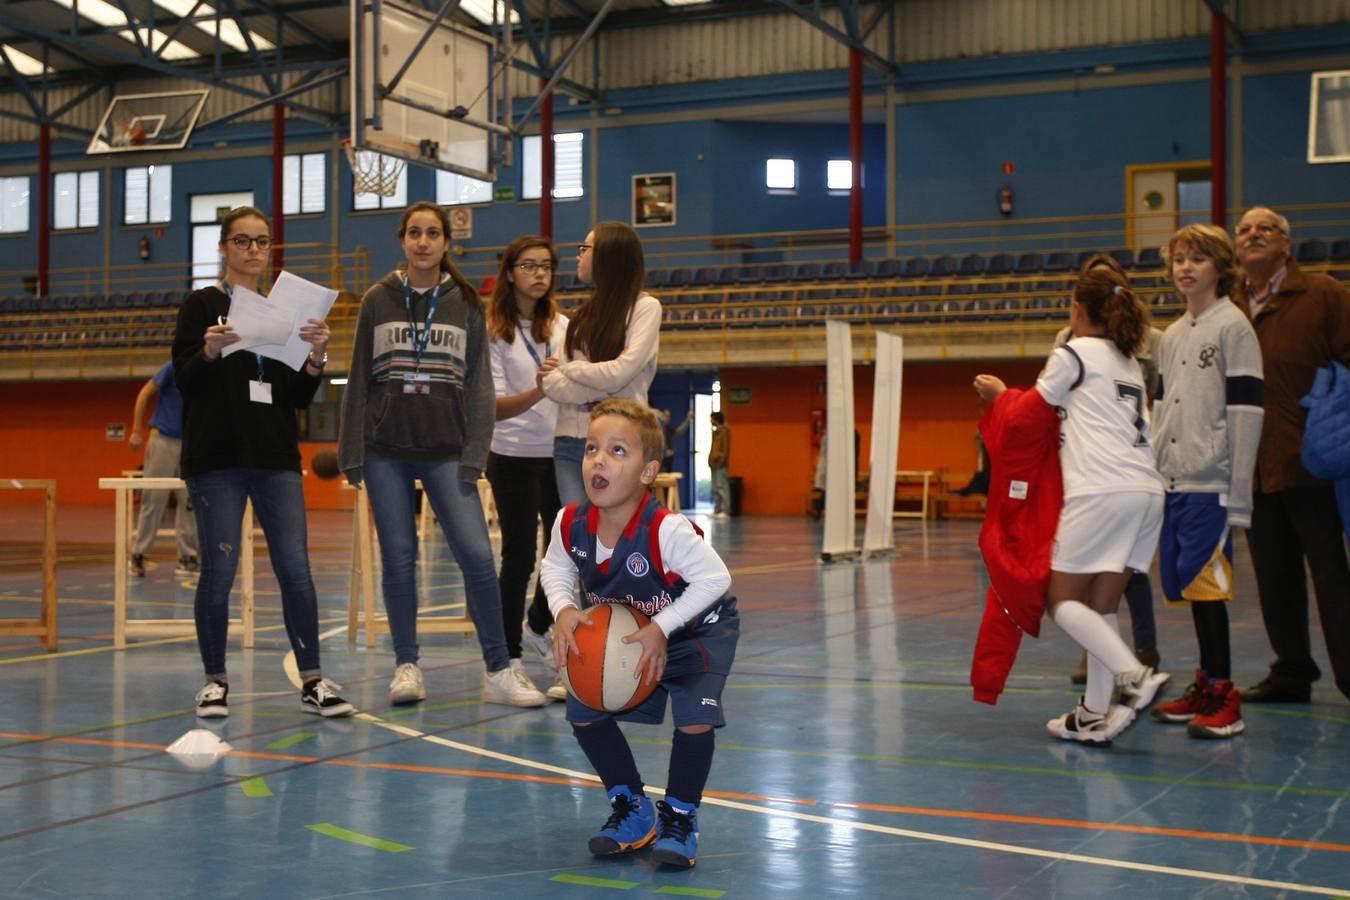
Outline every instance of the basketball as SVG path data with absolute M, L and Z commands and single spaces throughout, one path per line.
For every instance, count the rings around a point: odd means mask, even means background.
M 651 695 L 656 685 L 634 677 L 642 652 L 640 643 L 623 643 L 622 638 L 634 633 L 650 621 L 647 616 L 629 606 L 606 604 L 589 608 L 590 625 L 582 624 L 573 633 L 581 656 L 568 654 L 560 674 L 569 692 L 585 705 L 600 712 L 618 713 L 639 705 Z
M 312 469 L 315 475 L 324 480 L 330 480 L 338 477 L 340 473 L 336 449 L 324 448 L 315 453 L 311 462 Z

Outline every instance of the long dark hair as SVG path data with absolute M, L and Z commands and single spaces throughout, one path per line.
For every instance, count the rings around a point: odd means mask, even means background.
M 645 277 L 645 265 L 642 244 L 635 230 L 624 222 L 608 221 L 597 224 L 592 232 L 591 269 L 594 290 L 591 296 L 572 316 L 566 333 L 565 352 L 569 356 L 574 352 L 581 352 L 592 362 L 613 360 L 623 351 L 628 319 L 642 288 Z
M 520 255 L 531 249 L 542 248 L 548 250 L 553 274 L 557 272 L 558 260 L 557 253 L 550 240 L 540 236 L 530 235 L 517 238 L 502 253 L 499 271 L 487 312 L 487 328 L 491 339 L 513 343 L 519 320 L 519 307 L 514 297 L 515 284 L 507 278 L 514 270 Z M 554 283 L 551 273 L 549 290 L 536 301 L 532 315 L 531 335 L 536 343 L 546 343 L 551 335 L 557 308 L 553 295 Z
M 439 262 L 440 270 L 449 274 L 452 280 L 460 289 L 465 302 L 476 304 L 482 303 L 476 290 L 449 259 L 448 243 L 451 232 L 451 226 L 447 210 L 439 205 L 429 201 L 419 201 L 406 208 L 395 236 L 402 242 L 411 216 L 419 212 L 429 212 L 437 217 L 447 241 L 447 248 Z
M 1076 284 L 1073 296 L 1074 302 L 1080 304 L 1092 323 L 1102 328 L 1106 336 L 1126 357 L 1135 357 L 1142 345 L 1149 330 L 1149 315 L 1147 309 L 1138 301 L 1125 278 L 1110 268 L 1097 267 L 1083 273 Z

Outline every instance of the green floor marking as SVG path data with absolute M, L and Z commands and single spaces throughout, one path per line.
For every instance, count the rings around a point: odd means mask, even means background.
M 565 873 L 551 877 L 550 881 L 561 883 L 621 890 L 628 890 L 639 886 L 639 882 L 623 881 L 578 875 L 566 874 Z
M 396 853 L 411 851 L 414 847 L 373 837 L 355 832 L 327 823 L 318 823 L 305 826 L 309 830 L 337 839 L 387 852 Z
M 273 751 L 280 751 L 285 750 L 299 743 L 316 737 L 317 733 L 305 732 L 300 732 L 281 739 L 265 746 L 265 749 Z
M 251 798 L 263 798 L 273 796 L 272 792 L 261 777 L 247 780 L 239 783 L 245 795 Z
M 664 886 L 654 891 L 659 894 L 667 894 L 684 896 L 716 898 L 724 896 L 727 891 L 715 889 L 697 888 L 671 886 Z

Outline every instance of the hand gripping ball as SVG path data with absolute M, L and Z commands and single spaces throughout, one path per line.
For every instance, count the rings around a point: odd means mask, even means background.
M 647 699 L 655 689 L 657 683 L 634 677 L 643 651 L 639 643 L 623 643 L 623 638 L 637 631 L 651 620 L 644 614 L 626 605 L 605 604 L 589 608 L 590 625 L 582 624 L 572 633 L 581 655 L 568 654 L 560 673 L 568 691 L 587 707 L 602 712 L 617 713 L 633 708 Z

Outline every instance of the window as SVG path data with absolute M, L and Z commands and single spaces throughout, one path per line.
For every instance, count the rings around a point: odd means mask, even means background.
M 493 182 L 482 181 L 439 169 L 436 173 L 436 191 L 437 203 L 442 206 L 491 202 L 493 197 Z
M 286 155 L 283 160 L 283 211 L 286 216 L 307 213 L 322 213 L 325 209 L 325 153 L 315 153 L 300 155 Z
M 771 191 L 795 191 L 797 187 L 797 165 L 795 160 L 783 158 L 769 158 L 766 165 L 766 187 Z
M 850 191 L 852 187 L 852 160 L 828 160 L 827 165 L 827 190 L 832 191 Z
M 124 224 L 129 225 L 170 222 L 172 166 L 166 165 L 125 168 L 124 215 Z
M 555 199 L 583 197 L 584 193 L 583 160 L 584 134 L 580 132 L 554 134 L 554 188 L 552 194 Z M 541 136 L 524 136 L 522 143 L 522 199 L 540 199 L 542 194 Z
M 21 233 L 29 230 L 29 178 L 25 176 L 0 178 L 0 233 Z
M 99 226 L 99 171 L 60 173 L 54 176 L 54 229 L 93 228 Z
M 353 210 L 367 210 L 399 208 L 407 206 L 407 166 L 403 165 L 398 175 L 395 195 L 386 197 L 380 194 L 354 192 Z M 388 165 L 395 161 L 391 158 L 373 151 L 357 151 L 359 165 L 372 168 L 377 164 L 377 157 L 381 157 L 378 161 L 381 165 Z

